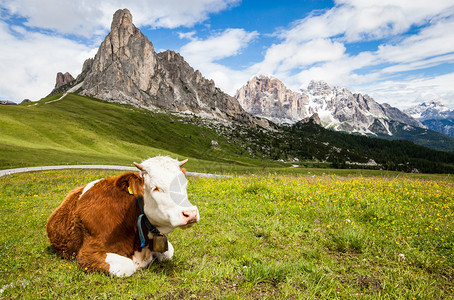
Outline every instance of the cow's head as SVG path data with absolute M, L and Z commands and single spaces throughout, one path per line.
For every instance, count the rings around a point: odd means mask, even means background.
M 157 227 L 163 233 L 167 233 L 176 228 L 187 229 L 200 220 L 198 209 L 189 202 L 187 194 L 187 181 L 182 166 L 187 160 L 180 162 L 174 159 L 168 157 L 158 156 L 144 161 L 140 164 L 134 163 L 140 171 L 144 181 L 143 191 L 144 199 L 144 211 L 151 223 Z

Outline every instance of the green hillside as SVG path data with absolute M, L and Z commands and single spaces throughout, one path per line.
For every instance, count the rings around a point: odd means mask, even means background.
M 220 165 L 234 163 L 246 165 L 254 165 L 260 163 L 235 154 L 235 152 L 241 152 L 212 130 L 205 127 L 201 127 L 188 123 L 184 118 L 165 113 L 154 113 L 129 106 L 106 102 L 91 98 L 70 94 L 61 100 L 55 102 L 62 94 L 57 94 L 32 104 L 15 106 L 0 106 L 0 168 L 4 169 L 9 168 L 42 165 L 69 164 L 113 164 L 130 165 L 134 160 L 138 161 L 156 155 L 168 155 L 182 159 L 188 157 L 193 158 L 189 163 L 203 170 L 204 161 L 218 161 Z M 218 149 L 214 148 L 211 141 L 216 141 Z
M 29 103 L 16 106 L 0 106 L 0 169 L 30 166 L 72 164 L 106 164 L 129 165 L 134 161 L 139 161 L 157 155 L 169 155 L 178 159 L 191 158 L 187 166 L 193 171 L 220 171 L 256 167 L 287 167 L 292 164 L 307 167 L 360 168 L 439 173 L 454 173 L 454 154 L 432 150 L 404 141 L 392 141 L 340 133 L 324 129 L 314 124 L 301 124 L 269 130 L 261 128 L 252 128 L 244 125 L 203 119 L 194 115 L 175 114 L 163 111 L 153 112 L 128 105 L 107 102 L 74 94 L 70 94 L 60 100 L 61 94 L 57 94 L 35 103 Z

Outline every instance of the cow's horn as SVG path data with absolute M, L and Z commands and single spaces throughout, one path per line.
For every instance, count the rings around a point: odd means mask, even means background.
M 187 159 L 184 160 L 180 162 L 179 163 L 180 168 L 181 167 L 189 160 Z
M 141 171 L 144 173 L 147 173 L 143 165 L 139 164 L 135 162 L 133 164 Z

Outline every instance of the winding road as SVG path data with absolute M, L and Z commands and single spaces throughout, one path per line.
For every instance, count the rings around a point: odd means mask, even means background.
M 133 167 L 124 166 L 106 165 L 60 165 L 56 166 L 51 166 L 31 167 L 11 169 L 4 170 L 0 170 L 0 177 L 4 176 L 18 173 L 31 172 L 51 170 L 74 169 L 87 169 L 110 170 L 133 171 L 137 171 L 137 168 Z M 215 178 L 220 178 L 225 177 L 225 175 L 221 175 L 205 173 L 191 172 L 186 172 L 186 176 L 193 176 Z

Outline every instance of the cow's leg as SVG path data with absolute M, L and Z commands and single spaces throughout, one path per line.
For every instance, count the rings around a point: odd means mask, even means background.
M 136 265 L 132 259 L 113 253 L 107 253 L 105 261 L 109 266 L 109 273 L 116 276 L 121 277 L 128 277 L 132 275 L 138 268 L 138 266 Z
M 158 259 L 158 261 L 162 262 L 163 261 L 167 261 L 172 259 L 174 253 L 174 249 L 171 243 L 169 241 L 168 243 L 168 250 L 165 252 L 164 253 L 154 252 L 154 256 Z
M 78 262 L 81 268 L 88 271 L 101 271 L 105 273 L 120 277 L 127 277 L 132 275 L 137 269 L 137 267 L 134 262 L 130 259 L 126 257 L 113 253 L 108 253 L 96 242 L 93 239 L 85 243 L 80 250 L 77 257 Z

